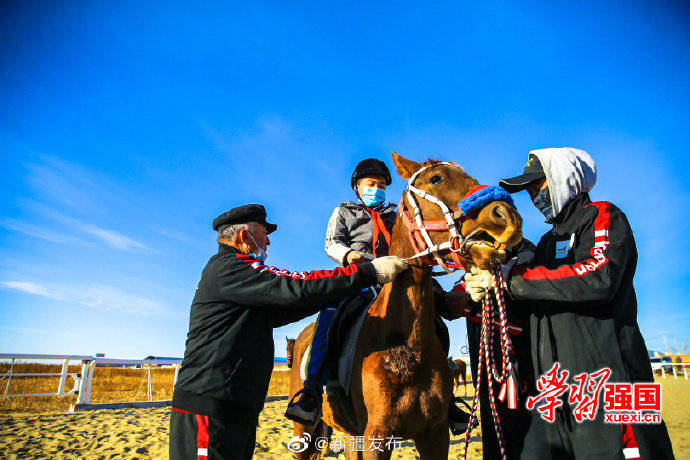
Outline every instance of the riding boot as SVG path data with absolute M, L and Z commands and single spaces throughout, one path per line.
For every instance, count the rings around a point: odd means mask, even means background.
M 466 432 L 469 420 L 470 420 L 470 414 L 464 411 L 458 407 L 455 403 L 455 401 L 451 401 L 451 403 L 449 406 L 449 421 L 450 429 L 453 435 L 456 436 L 460 435 Z M 475 417 L 472 424 L 472 430 L 479 425 Z
M 308 377 L 302 390 L 298 391 L 289 402 L 285 415 L 289 419 L 308 426 L 314 426 L 322 414 L 322 385 L 315 383 Z M 300 398 L 295 401 L 298 396 Z

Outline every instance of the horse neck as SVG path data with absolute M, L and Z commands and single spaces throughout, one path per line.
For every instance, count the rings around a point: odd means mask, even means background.
M 434 334 L 434 304 L 431 268 L 418 259 L 413 259 L 409 261 L 411 268 L 399 275 L 392 283 L 387 285 L 388 292 L 385 292 L 384 301 L 378 310 L 391 324 L 391 328 L 406 335 L 408 344 L 414 348 L 422 349 L 431 342 Z M 397 219 L 391 237 L 390 255 L 406 258 L 416 255 L 409 239 L 406 227 L 402 219 Z

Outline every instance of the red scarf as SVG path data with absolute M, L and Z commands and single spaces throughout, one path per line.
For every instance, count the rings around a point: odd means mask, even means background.
M 379 212 L 367 207 L 366 209 L 370 212 L 372 218 L 373 230 L 372 248 L 374 257 L 377 257 L 376 250 L 377 242 L 378 244 L 379 233 L 382 233 L 385 240 L 390 249 L 390 243 L 391 237 L 381 217 Z

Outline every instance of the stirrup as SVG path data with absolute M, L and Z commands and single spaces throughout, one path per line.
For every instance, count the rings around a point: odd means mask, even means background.
M 306 389 L 302 388 L 292 397 L 288 403 L 288 406 L 284 415 L 287 418 L 291 420 L 307 426 L 314 426 L 321 417 L 322 415 L 321 405 L 317 397 L 317 406 L 315 412 L 307 412 L 301 409 L 301 408 L 295 400 L 299 395 L 303 395 Z

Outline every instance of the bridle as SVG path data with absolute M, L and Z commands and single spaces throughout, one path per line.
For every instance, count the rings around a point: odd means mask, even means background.
M 404 260 L 420 258 L 430 255 L 435 259 L 435 265 L 441 266 L 446 273 L 451 273 L 457 270 L 463 270 L 465 265 L 461 256 L 466 244 L 474 234 L 482 230 L 476 230 L 463 239 L 461 232 L 462 221 L 489 202 L 500 199 L 508 202 L 513 205 L 510 195 L 501 188 L 478 185 L 472 188 L 459 203 L 458 210 L 454 212 L 440 199 L 414 186 L 414 182 L 423 171 L 434 167 L 444 165 L 463 170 L 459 165 L 449 162 L 440 162 L 422 167 L 410 177 L 399 206 L 399 214 L 407 227 L 408 233 L 415 255 Z M 415 195 L 432 203 L 439 207 L 443 213 L 444 219 L 424 219 Z M 430 231 L 449 231 L 449 240 L 439 244 L 433 243 L 429 234 Z M 449 251 L 453 262 L 446 263 L 438 253 Z M 403 203 L 406 198 L 414 216 L 413 220 Z

